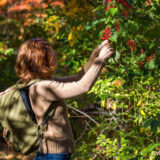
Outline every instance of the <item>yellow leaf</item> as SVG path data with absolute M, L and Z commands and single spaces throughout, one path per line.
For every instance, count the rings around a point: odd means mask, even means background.
M 138 154 L 138 150 L 139 149 L 135 150 L 134 154 L 137 155 Z
M 141 115 L 145 116 L 146 115 L 143 110 L 140 110 Z
M 70 41 L 72 39 L 73 35 L 73 33 L 71 31 L 68 36 L 68 41 Z
M 56 36 L 57 39 L 60 39 L 60 36 Z
M 114 103 L 111 105 L 111 109 L 114 110 L 116 109 L 116 103 Z
M 106 100 L 101 100 L 101 106 L 104 107 L 106 102 Z
M 76 38 L 73 34 L 72 36 L 72 38 L 69 42 L 69 45 L 72 47 L 76 42 Z
M 68 117 L 72 117 L 71 116 L 68 112 Z
M 142 103 L 142 99 L 140 99 L 137 104 L 137 106 L 140 106 Z

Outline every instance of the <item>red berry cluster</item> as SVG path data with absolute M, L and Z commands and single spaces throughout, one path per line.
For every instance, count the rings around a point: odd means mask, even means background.
M 123 82 L 122 83 L 122 79 L 118 80 L 114 82 L 115 86 L 121 86 Z
M 133 40 L 128 40 L 128 44 L 132 51 L 136 50 L 135 49 L 135 44 Z
M 138 63 L 140 69 L 142 69 L 143 65 L 143 64 L 140 60 Z
M 103 35 L 104 36 L 100 38 L 103 40 L 108 40 L 111 36 L 112 35 L 111 28 L 107 27 L 104 32 Z
M 146 0 L 146 2 L 149 6 L 150 5 L 152 4 L 151 0 Z
M 115 27 L 118 31 L 119 33 L 120 31 L 120 29 L 117 23 L 113 24 L 115 25 Z
M 155 57 L 155 54 L 154 54 L 149 57 L 145 56 L 147 57 L 145 58 L 148 64 L 152 59 L 156 58 Z
M 154 54 L 149 57 L 147 56 L 146 55 L 145 59 L 147 63 L 148 63 L 157 56 Z M 138 63 L 140 69 L 142 69 L 143 65 L 143 64 L 140 60 Z M 143 55 L 144 54 L 143 49 L 141 54 Z

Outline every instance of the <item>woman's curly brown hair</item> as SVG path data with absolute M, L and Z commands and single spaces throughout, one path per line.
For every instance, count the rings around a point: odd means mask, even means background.
M 34 79 L 51 79 L 53 71 L 55 67 L 54 61 L 55 63 L 55 58 L 53 50 L 51 45 L 47 40 L 38 38 L 40 39 L 32 39 L 25 42 L 20 48 L 16 62 L 15 70 L 17 74 L 20 79 L 26 82 L 28 82 Z

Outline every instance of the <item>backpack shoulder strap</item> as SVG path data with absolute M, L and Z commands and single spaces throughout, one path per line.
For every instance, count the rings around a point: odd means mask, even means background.
M 21 97 L 26 108 L 28 113 L 29 113 L 30 117 L 31 117 L 32 121 L 36 123 L 36 118 L 34 113 L 32 109 L 29 97 L 29 87 L 35 83 L 32 83 L 24 87 L 19 89 Z
M 30 81 L 26 86 L 19 89 L 21 97 L 27 110 L 27 111 L 29 114 L 32 120 L 32 121 L 36 123 L 36 117 L 32 109 L 29 97 L 29 87 L 35 83 L 40 81 L 42 80 L 37 79 L 33 79 L 35 80 Z

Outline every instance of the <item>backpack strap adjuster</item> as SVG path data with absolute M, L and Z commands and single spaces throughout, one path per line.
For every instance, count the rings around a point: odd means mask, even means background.
M 43 154 L 43 145 L 44 131 L 44 125 L 43 127 L 42 122 L 38 127 L 38 136 L 40 149 L 40 156 L 44 155 Z

